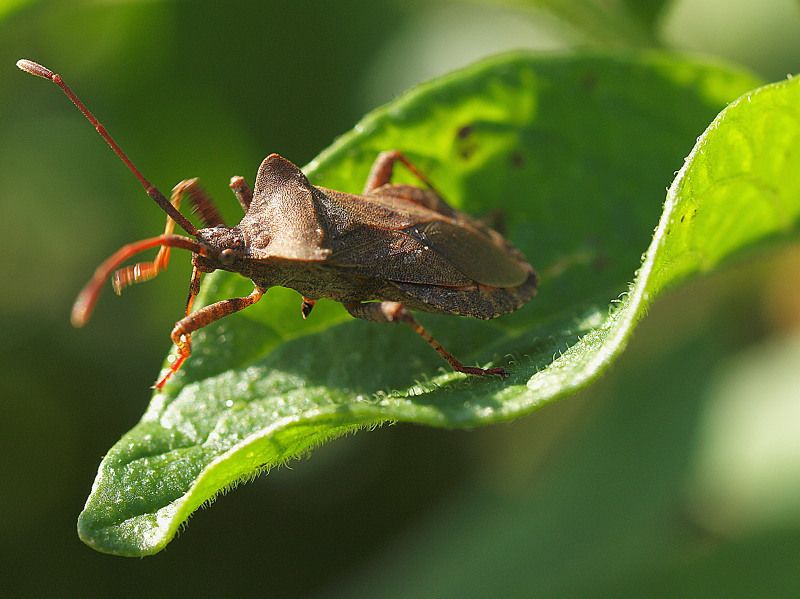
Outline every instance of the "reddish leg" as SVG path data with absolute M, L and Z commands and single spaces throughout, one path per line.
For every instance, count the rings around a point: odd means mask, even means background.
M 455 371 L 473 375 L 484 376 L 492 375 L 504 378 L 509 374 L 502 368 L 497 367 L 488 369 L 466 366 L 451 354 L 423 327 L 413 317 L 400 302 L 383 301 L 385 302 L 353 303 L 345 304 L 345 307 L 352 316 L 369 321 L 390 323 L 401 322 L 407 324 L 419 335 L 444 359 L 448 362 Z
M 202 308 L 196 312 L 188 314 L 199 286 L 199 274 L 193 274 L 192 283 L 187 304 L 187 316 L 177 322 L 171 333 L 171 338 L 178 349 L 178 354 L 167 373 L 155 384 L 155 388 L 160 390 L 170 378 L 181 366 L 189 356 L 191 352 L 191 334 L 195 331 L 208 325 L 226 316 L 239 311 L 257 302 L 264 295 L 264 290 L 256 287 L 250 295 L 246 297 L 223 300 Z
M 302 300 L 301 309 L 301 313 L 304 320 L 307 319 L 316 304 L 316 300 L 303 296 Z
M 178 209 L 183 195 L 187 194 L 192 205 L 193 211 L 197 213 L 205 226 L 213 226 L 224 223 L 214 204 L 198 184 L 198 178 L 181 181 L 173 188 L 170 200 L 171 205 Z M 113 274 L 112 283 L 115 293 L 119 296 L 125 287 L 150 280 L 167 267 L 169 261 L 170 251 L 170 246 L 162 246 L 153 262 L 142 262 L 119 269 Z M 164 235 L 171 235 L 174 230 L 175 222 L 169 215 L 166 220 Z
M 155 247 L 180 247 L 201 255 L 206 255 L 206 248 L 192 239 L 178 235 L 162 235 L 144 240 L 125 245 L 102 263 L 96 270 L 93 276 L 80 292 L 73 306 L 71 320 L 73 326 L 80 327 L 86 324 L 93 310 L 103 285 L 112 272 L 126 261 L 142 251 Z
M 410 186 L 398 185 L 386 190 L 386 193 L 398 196 L 449 216 L 453 216 L 455 212 L 452 207 L 447 204 L 425 175 L 411 163 L 407 157 L 397 150 L 379 153 L 372 167 L 366 183 L 364 193 L 367 194 L 391 182 L 395 163 L 400 162 L 429 189 L 424 189 Z
M 196 297 L 198 295 L 200 288 L 200 280 L 203 273 L 194 265 L 192 272 L 189 290 L 184 313 L 186 317 L 190 314 Z
M 253 193 L 244 178 L 240 176 L 235 176 L 231 178 L 229 185 L 243 209 L 246 214 L 248 211 L 253 197 Z
M 224 221 L 215 204 L 199 184 L 199 180 L 196 178 L 180 181 L 173 189 L 171 198 L 174 200 L 175 196 L 187 195 L 192 206 L 192 212 L 196 214 L 200 219 L 204 227 L 212 227 L 220 225 L 225 225 Z
M 434 187 L 424 174 L 414 166 L 406 156 L 397 150 L 391 150 L 380 153 L 373 164 L 365 186 L 364 193 L 368 193 L 373 190 L 381 186 L 391 182 L 395 163 L 399 161 L 416 177 L 429 188 L 435 191 Z

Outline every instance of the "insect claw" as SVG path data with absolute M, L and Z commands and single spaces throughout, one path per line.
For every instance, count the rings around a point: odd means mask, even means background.
M 462 366 L 460 367 L 454 367 L 455 370 L 462 373 L 480 376 L 497 376 L 504 379 L 508 377 L 509 373 L 503 368 L 497 367 L 486 369 L 476 367 Z
M 150 387 L 156 390 L 161 391 L 162 389 L 173 373 L 174 372 L 170 369 L 158 380 Z
M 504 368 L 498 367 L 485 370 L 486 374 L 491 375 L 498 376 L 503 379 L 508 378 L 509 374 Z
M 169 370 L 165 373 L 161 379 L 156 382 L 152 388 L 161 391 L 164 386 L 176 371 L 177 372 L 190 353 L 179 353 L 174 362 L 170 365 Z

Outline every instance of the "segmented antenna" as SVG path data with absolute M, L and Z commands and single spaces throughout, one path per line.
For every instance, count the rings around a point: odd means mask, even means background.
M 196 237 L 198 232 L 195 226 L 173 206 L 162 193 L 143 176 L 102 125 L 67 85 L 62 79 L 60 75 L 37 63 L 26 59 L 21 59 L 16 64 L 18 68 L 32 75 L 47 79 L 56 84 L 84 115 L 116 154 L 139 181 L 147 193 L 161 208 L 165 212 L 188 233 Z

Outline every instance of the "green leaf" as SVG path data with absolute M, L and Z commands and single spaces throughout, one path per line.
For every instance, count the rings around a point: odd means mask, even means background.
M 614 47 L 644 47 L 658 45 L 655 32 L 657 20 L 664 8 L 666 0 L 493 0 L 493 4 L 499 2 L 516 7 L 537 9 L 546 11 L 583 34 L 589 40 L 598 44 Z
M 353 320 L 336 304 L 321 301 L 307 322 L 300 318 L 300 296 L 286 289 L 272 289 L 259 303 L 196 334 L 191 358 L 162 394 L 156 394 L 141 422 L 118 442 L 105 457 L 78 525 L 82 540 L 99 550 L 124 555 L 147 555 L 161 550 L 193 511 L 221 491 L 339 435 L 386 421 L 406 421 L 446 427 L 470 427 L 515 418 L 591 383 L 622 350 L 634 326 L 659 292 L 692 274 L 713 268 L 723 258 L 769 237 L 795 232 L 799 207 L 797 183 L 798 83 L 790 80 L 754 91 L 727 108 L 700 139 L 670 190 L 656 231 L 663 191 L 692 142 L 725 103 L 758 84 L 750 75 L 667 55 L 559 57 L 516 54 L 498 57 L 421 87 L 367 117 L 305 169 L 314 182 L 352 192 L 359 191 L 377 152 L 394 147 L 405 151 L 452 202 L 475 216 L 503 210 L 509 235 L 542 274 L 539 296 L 518 312 L 491 322 L 436 315 L 420 315 L 420 319 L 454 354 L 468 362 L 504 364 L 512 374 L 506 381 L 471 378 L 448 371 L 436 354 L 408 329 Z M 249 281 L 217 272 L 205 280 L 203 302 L 249 293 Z M 609 307 L 640 268 L 625 300 Z

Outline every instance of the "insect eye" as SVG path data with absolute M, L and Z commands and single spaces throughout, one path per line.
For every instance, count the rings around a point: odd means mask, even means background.
M 235 252 L 231 249 L 228 248 L 221 251 L 219 255 L 219 260 L 223 265 L 228 266 L 232 265 L 235 261 L 236 257 Z

